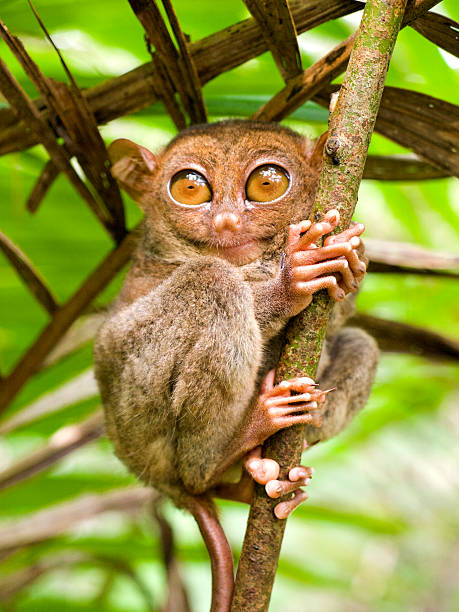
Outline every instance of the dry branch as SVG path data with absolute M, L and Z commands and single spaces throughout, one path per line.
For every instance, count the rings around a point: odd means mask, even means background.
M 261 32 L 283 78 L 286 82 L 295 77 L 302 72 L 302 63 L 294 20 L 287 0 L 243 0 L 247 7 L 260 26 Z
M 417 273 L 420 269 L 428 271 L 445 271 L 459 268 L 459 255 L 450 253 L 439 252 L 426 249 L 415 244 L 375 239 L 365 239 L 366 250 L 366 254 L 373 263 L 381 263 L 394 266 L 407 271 L 413 268 Z
M 415 153 L 443 171 L 449 175 L 459 176 L 459 157 L 458 152 L 459 132 L 459 106 L 447 102 L 418 92 L 387 86 L 384 90 L 383 96 L 375 126 L 376 131 L 405 147 L 413 149 Z M 331 93 L 339 90 L 339 86 L 331 85 L 312 98 L 327 109 Z
M 137 240 L 137 235 L 134 231 L 129 234 L 123 240 L 97 267 L 71 298 L 56 311 L 50 323 L 46 326 L 37 339 L 29 348 L 10 373 L 0 383 L 0 413 L 4 411 L 10 402 L 16 395 L 27 381 L 40 367 L 44 360 L 76 319 L 81 315 L 84 310 L 92 301 L 107 285 L 121 268 L 128 262 Z
M 0 34 L 12 51 L 37 89 L 43 97 L 53 129 L 57 136 L 62 136 L 69 150 L 75 154 L 86 175 L 99 195 L 115 238 L 119 241 L 125 233 L 123 204 L 117 183 L 108 171 L 109 163 L 107 151 L 93 115 L 88 106 L 86 99 L 79 89 L 58 50 L 58 53 L 70 82 L 70 87 L 45 77 L 35 62 L 31 59 L 20 40 L 10 34 L 5 26 L 0 21 Z M 40 21 L 46 35 L 53 45 L 51 38 Z
M 80 523 L 99 514 L 109 511 L 118 511 L 134 513 L 138 513 L 146 502 L 153 503 L 157 498 L 157 493 L 152 489 L 140 487 L 114 490 L 100 495 L 84 495 L 74 500 L 57 505 L 49 509 L 42 510 L 25 518 L 4 522 L 0 529 L 0 551 L 6 551 L 26 546 L 52 538 L 68 531 Z
M 40 419 L 44 418 L 69 406 L 98 395 L 99 391 L 94 376 L 93 370 L 89 369 L 71 379 L 60 386 L 41 396 L 32 403 L 26 406 L 19 411 L 15 412 L 11 417 L 0 424 L 0 435 L 4 435 L 16 429 L 24 427 Z
M 366 330 L 376 339 L 381 350 L 391 352 L 408 353 L 439 361 L 451 361 L 456 363 L 459 359 L 459 342 L 427 329 L 391 320 L 388 320 L 362 313 L 358 313 L 349 320 L 349 325 L 355 325 Z
M 88 188 L 75 171 L 71 164 L 65 151 L 57 142 L 53 131 L 19 84 L 8 69 L 5 63 L 0 58 L 0 90 L 11 106 L 17 116 L 31 132 L 35 134 L 36 142 L 41 142 L 59 170 L 65 174 L 82 198 L 86 201 L 90 208 L 108 231 L 112 233 L 113 229 L 112 224 Z M 7 32 L 5 27 L 0 21 L 0 32 Z
M 129 0 L 129 4 L 145 30 L 148 49 L 152 56 L 152 62 L 155 68 L 156 76 L 160 79 L 153 77 L 154 89 L 158 97 L 164 104 L 171 117 L 179 130 L 186 127 L 186 117 L 175 101 L 175 92 L 178 93 L 183 105 L 187 112 L 191 110 L 188 104 L 188 97 L 185 83 L 179 62 L 179 57 L 166 24 L 155 0 Z M 155 54 L 150 50 L 152 44 L 155 48 Z
M 42 364 L 43 368 L 50 366 L 76 351 L 85 345 L 93 339 L 98 329 L 105 318 L 106 314 L 105 310 L 101 312 L 98 312 L 81 317 L 73 324 L 44 360 Z
M 0 231 L 0 249 L 8 259 L 15 270 L 30 291 L 47 312 L 52 315 L 58 307 L 56 300 L 52 294 L 45 281 L 25 254 L 4 234 Z
M 42 201 L 49 189 L 56 179 L 59 174 L 59 170 L 53 160 L 49 160 L 45 165 L 27 201 L 26 206 L 30 213 L 35 213 L 38 209 Z
M 187 591 L 181 575 L 177 558 L 175 553 L 174 534 L 171 525 L 166 519 L 162 512 L 159 504 L 155 503 L 153 506 L 153 515 L 157 523 L 159 528 L 163 562 L 166 570 L 168 587 L 167 594 L 167 600 L 161 612 L 191 612 L 191 608 Z
M 365 160 L 383 89 L 385 77 L 407 0 L 369 0 L 366 5 L 337 105 L 331 116 L 327 151 L 330 157 L 325 154 L 312 218 L 330 208 L 337 208 L 341 214 L 341 229 L 350 223 L 364 166 Z M 286 522 L 274 518 L 273 507 L 279 501 L 269 499 L 262 486 L 257 486 L 250 512 L 246 534 L 239 564 L 232 610 L 238 612 L 249 610 L 254 612 L 267 610 Z M 277 379 L 290 378 L 299 375 L 314 376 L 319 358 L 330 306 L 328 298 L 322 295 L 316 298 L 311 306 L 294 320 L 287 330 L 286 343 L 277 372 Z M 263 454 L 278 461 L 281 467 L 280 478 L 284 478 L 289 469 L 300 462 L 304 427 L 292 427 L 275 435 L 265 443 Z
M 98 411 L 81 423 L 69 425 L 61 428 L 55 432 L 46 446 L 20 460 L 0 473 L 0 491 L 5 489 L 31 477 L 46 469 L 67 455 L 101 436 L 104 430 L 104 421 L 102 412 Z
M 131 7 L 146 31 L 147 39 L 155 48 L 156 53 L 152 55 L 152 59 L 158 73 L 162 75 L 162 85 L 170 88 L 167 82 L 170 78 L 172 98 L 161 95 L 161 91 L 155 88 L 167 109 L 173 100 L 173 93 L 177 91 L 184 107 L 190 118 L 192 123 L 202 123 L 207 121 L 207 115 L 201 88 L 201 84 L 195 63 L 190 51 L 190 47 L 181 28 L 171 3 L 167 0 L 162 0 L 173 32 L 179 46 L 179 52 L 175 46 L 166 24 L 158 7 L 154 0 L 129 0 Z M 171 106 L 171 115 L 179 129 L 187 126 L 183 115 L 175 106 Z
M 289 81 L 286 86 L 266 103 L 251 117 L 256 120 L 273 121 L 279 121 L 286 117 L 326 86 L 346 68 L 356 35 L 352 35 L 339 44 L 326 55 L 299 75 Z
M 162 0 L 163 4 L 180 51 L 180 59 L 179 61 L 185 81 L 186 92 L 187 96 L 186 101 L 186 106 L 190 115 L 192 122 L 201 123 L 207 122 L 207 113 L 202 93 L 198 71 L 191 53 L 190 46 L 187 36 L 183 32 L 178 21 L 175 11 L 170 0 Z
M 259 55 L 267 50 L 260 28 L 254 19 L 248 19 L 217 32 L 190 45 L 190 51 L 196 66 L 202 85 L 224 72 L 232 69 Z M 88 89 L 83 94 L 87 99 L 90 108 L 99 124 L 142 109 L 159 101 L 153 85 L 157 77 L 153 64 L 149 62 L 125 74 Z M 290 4 L 298 35 L 331 19 L 335 19 L 362 9 L 363 4 L 355 0 L 293 0 Z M 40 138 L 26 131 L 16 118 L 12 109 L 1 109 L 0 114 L 0 155 L 22 150 L 40 142 Z M 37 111 L 43 111 L 43 104 L 40 100 L 36 102 Z
M 426 38 L 441 48 L 458 57 L 459 57 L 459 23 L 442 15 L 430 12 L 420 17 L 412 25 L 414 29 Z
M 255 113 L 252 118 L 267 121 L 279 121 L 286 117 L 310 99 L 345 70 L 348 61 L 355 41 L 355 33 L 339 44 L 326 55 L 299 75 L 289 81 L 283 89 L 274 96 Z M 440 0 L 417 0 L 408 6 L 403 20 L 402 27 L 413 23 L 421 15 Z
M 426 162 L 419 159 L 413 155 L 396 155 L 388 156 L 368 155 L 364 170 L 363 178 L 367 179 L 397 181 L 429 180 L 431 179 L 444 178 L 451 175 L 447 172 L 439 169 Z

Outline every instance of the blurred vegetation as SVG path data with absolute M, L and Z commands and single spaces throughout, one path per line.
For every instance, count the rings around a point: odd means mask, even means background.
M 458 367 L 434 363 L 413 356 L 384 354 L 368 406 L 347 431 L 335 439 L 306 453 L 303 459 L 317 471 L 309 490 L 310 499 L 289 521 L 271 607 L 273 611 L 459 611 L 459 471 L 459 412 Z M 73 610 L 123 612 L 159 609 L 167 588 L 157 525 L 146 509 L 139 514 L 104 513 L 80 524 L 65 534 L 20 550 L 2 560 L 3 576 L 68 553 L 82 554 L 80 560 L 59 565 L 21 591 L 5 609 L 28 612 Z M 34 217 L 25 210 L 25 201 L 48 155 L 39 146 L 25 152 L 0 157 L 0 228 L 30 256 L 60 301 L 68 298 L 112 246 L 106 234 L 63 176 L 59 177 Z M 126 2 L 51 0 L 36 0 L 35 5 L 81 87 L 92 86 L 149 60 L 141 27 Z M 459 250 L 459 187 L 455 178 L 418 183 L 362 182 L 356 218 L 366 224 L 368 237 L 409 242 L 446 252 Z M 74 452 L 52 468 L 0 493 L 0 519 L 16 519 L 84 494 L 111 490 L 135 482 L 113 455 L 109 441 L 102 438 Z M 374 274 L 369 275 L 357 302 L 360 311 L 426 327 L 459 339 L 459 286 L 453 279 Z M 458 60 L 407 28 L 400 33 L 386 83 L 412 89 L 458 104 L 459 87 Z M 212 120 L 233 116 L 247 117 L 283 85 L 269 53 L 207 83 L 203 92 Z M 4 258 L 0 256 L 0 367 L 7 373 L 48 319 Z M 0 470 L 40 448 L 60 427 L 84 419 L 100 402 L 90 383 L 77 401 L 63 400 L 55 412 L 8 433 L 0 443 Z M 175 532 L 178 559 L 195 610 L 206 610 L 210 595 L 210 574 L 207 556 L 193 520 L 167 504 L 163 510 Z M 1 0 L 0 14 L 10 31 L 19 36 L 46 75 L 65 80 L 58 58 L 45 39 L 25 0 Z M 193 41 L 249 16 L 240 0 L 221 2 L 174 0 L 181 24 Z M 91 345 L 38 372 L 16 399 L 8 416 L 49 394 L 50 403 L 56 390 L 91 368 Z M 125 136 L 154 149 L 168 142 L 175 128 L 160 104 L 101 128 L 106 141 Z M 304 67 L 308 66 L 357 28 L 359 13 L 315 28 L 299 37 Z M 327 113 L 313 103 L 308 103 L 284 123 L 313 137 L 326 130 Z M 222 520 L 235 552 L 243 537 L 247 508 L 222 502 Z M 3 42 L 0 53 L 29 95 L 37 95 Z M 375 134 L 369 152 L 386 154 L 402 152 L 402 148 Z M 97 305 L 104 305 L 115 295 L 123 279 L 121 274 L 97 300 Z M 434 9 L 457 20 L 459 16 L 456 0 L 447 0 Z M 141 217 L 134 204 L 126 198 L 129 228 Z M 125 562 L 133 574 L 119 568 Z

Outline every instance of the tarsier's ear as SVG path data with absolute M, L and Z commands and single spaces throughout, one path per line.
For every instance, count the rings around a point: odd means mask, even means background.
M 151 184 L 149 179 L 156 165 L 156 158 L 149 150 L 126 139 L 119 139 L 111 143 L 108 149 L 109 158 L 112 164 L 111 173 L 119 183 L 135 201 L 141 203 L 142 198 L 151 188 Z
M 309 161 L 310 165 L 313 169 L 319 170 L 322 164 L 323 154 L 324 147 L 328 137 L 328 131 L 324 132 L 315 142 L 309 157 Z

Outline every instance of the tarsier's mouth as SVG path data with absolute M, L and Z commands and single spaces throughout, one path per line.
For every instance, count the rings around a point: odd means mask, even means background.
M 262 250 L 259 241 L 255 240 L 251 240 L 238 244 L 217 244 L 212 247 L 212 251 L 217 255 L 237 265 L 243 265 L 252 261 L 258 257 Z

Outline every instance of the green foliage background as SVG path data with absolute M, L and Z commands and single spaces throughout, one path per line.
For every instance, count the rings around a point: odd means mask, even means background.
M 376 611 L 459 610 L 459 531 L 459 446 L 458 368 L 406 355 L 384 354 L 369 404 L 348 430 L 333 441 L 308 451 L 303 459 L 317 471 L 309 490 L 310 499 L 289 521 L 271 607 L 272 611 Z M 6 574 L 63 551 L 85 551 L 103 559 L 100 563 L 76 565 L 50 572 L 16 597 L 14 609 L 22 612 L 90 610 L 113 612 L 146 611 L 145 600 L 132 581 L 103 560 L 126 559 L 149 589 L 156 607 L 163 601 L 166 585 L 155 525 L 146 512 L 134 518 L 111 512 L 80 525 L 68 534 L 21 551 L 4 560 L 1 568 Z M 64 177 L 57 180 L 36 215 L 31 216 L 23 205 L 47 157 L 41 146 L 0 158 L 0 226 L 33 260 L 61 302 L 70 296 L 111 247 L 108 237 Z M 149 60 L 141 27 L 125 1 L 38 0 L 34 3 L 81 87 L 92 86 Z M 421 183 L 363 182 L 355 218 L 366 223 L 369 237 L 410 242 L 442 251 L 458 251 L 459 187 L 454 178 Z M 18 518 L 88 492 L 100 492 L 135 482 L 113 455 L 109 442 L 103 438 L 70 455 L 55 467 L 0 494 L 0 519 Z M 369 275 L 357 303 L 361 311 L 426 327 L 459 338 L 459 289 L 456 281 L 411 276 Z M 400 35 L 386 82 L 458 103 L 458 61 L 407 27 Z M 204 95 L 212 119 L 248 115 L 283 86 L 270 54 L 265 54 L 205 85 Z M 0 256 L 0 368 L 7 373 L 48 319 L 45 313 L 25 289 L 5 259 Z M 168 505 L 165 511 L 176 532 L 177 552 L 196 611 L 208 607 L 210 585 L 208 560 L 193 520 Z M 90 396 L 10 434 L 0 442 L 0 470 L 42 446 L 59 427 L 82 419 L 98 406 L 98 396 Z M 0 14 L 11 32 L 19 36 L 46 75 L 65 80 L 57 57 L 47 44 L 25 0 L 1 0 Z M 240 0 L 220 2 L 175 0 L 179 20 L 193 41 L 247 17 L 247 11 Z M 154 149 L 168 142 L 175 129 L 160 104 L 101 128 L 106 141 L 125 136 Z M 54 391 L 91 367 L 91 345 L 38 373 L 17 398 L 9 415 Z M 299 37 L 305 68 L 356 29 L 359 13 L 315 28 Z M 325 131 L 327 113 L 309 102 L 285 123 L 312 137 Z M 236 504 L 221 503 L 223 522 L 235 552 L 240 546 L 248 510 Z M 0 53 L 28 93 L 35 97 L 35 92 L 2 42 Z M 397 153 L 403 149 L 375 134 L 370 153 Z M 455 0 L 448 0 L 434 9 L 458 20 L 459 14 Z M 96 302 L 102 306 L 115 295 L 122 279 L 117 279 Z M 130 228 L 141 216 L 132 202 L 127 202 Z

